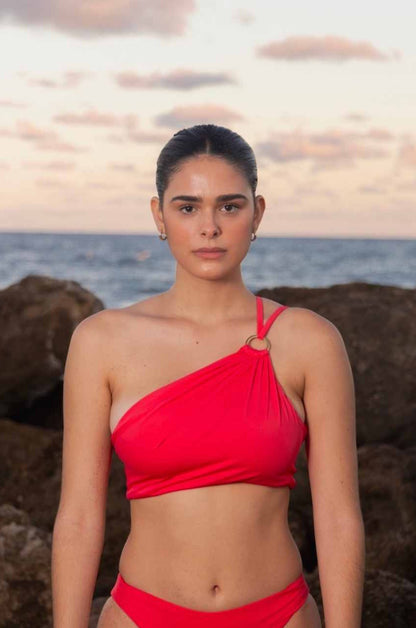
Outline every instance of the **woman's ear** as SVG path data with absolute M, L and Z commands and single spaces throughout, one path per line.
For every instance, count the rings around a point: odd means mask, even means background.
M 150 201 L 151 209 L 156 226 L 159 232 L 165 231 L 164 230 L 163 212 L 160 206 L 160 202 L 159 197 L 153 196 Z

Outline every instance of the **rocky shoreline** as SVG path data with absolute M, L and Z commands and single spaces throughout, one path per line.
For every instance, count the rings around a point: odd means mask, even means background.
M 406 628 L 416 624 L 416 290 L 359 282 L 320 288 L 296 288 L 284 286 L 260 290 L 257 294 L 289 305 L 309 308 L 332 321 L 342 334 L 352 366 L 356 391 L 357 433 L 360 497 L 366 532 L 366 568 L 362 628 Z M 53 524 L 59 502 L 62 440 L 62 377 L 66 354 L 73 329 L 85 317 L 104 308 L 100 300 L 76 282 L 40 276 L 29 276 L 0 292 L 0 435 L 0 628 L 51 628 L 50 555 Z M 90 623 L 92 628 L 115 580 L 121 550 L 129 531 L 129 505 L 125 498 L 124 469 L 114 453 L 110 475 L 105 542 L 97 580 Z M 296 486 L 290 494 L 289 525 L 302 556 L 306 579 L 322 613 L 322 609 L 313 530 L 312 510 L 304 445 L 296 462 Z

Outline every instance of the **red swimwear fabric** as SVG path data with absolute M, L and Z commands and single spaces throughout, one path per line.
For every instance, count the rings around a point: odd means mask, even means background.
M 138 499 L 186 489 L 239 482 L 275 487 L 288 486 L 291 490 L 295 485 L 295 461 L 302 443 L 306 437 L 308 428 L 293 406 L 276 377 L 268 348 L 254 349 L 248 340 L 236 351 L 152 391 L 134 403 L 119 420 L 111 436 L 112 446 L 125 467 L 126 499 Z M 257 315 L 257 338 L 264 339 L 274 320 L 289 306 L 279 306 L 263 325 L 263 300 L 256 295 Z
M 119 573 L 110 594 L 115 601 L 139 628 L 283 628 L 296 611 L 305 603 L 309 593 L 309 587 L 302 573 L 295 580 L 282 590 L 268 596 L 238 607 L 219 611 L 201 611 L 178 605 L 128 584 Z

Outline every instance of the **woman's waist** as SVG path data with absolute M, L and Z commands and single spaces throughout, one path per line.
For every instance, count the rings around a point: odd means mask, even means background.
M 241 599 L 252 597 L 254 588 L 260 598 L 282 589 L 295 579 L 302 571 L 302 558 L 285 519 L 278 518 L 267 525 L 262 521 L 258 526 L 231 525 L 218 526 L 210 529 L 208 521 L 199 527 L 185 528 L 172 534 L 162 534 L 159 527 L 151 532 L 141 527 L 137 530 L 133 527 L 120 556 L 119 571 L 129 583 L 168 600 L 178 591 L 183 591 L 190 595 L 200 595 L 202 605 L 213 592 L 220 592 L 224 595 L 234 596 L 241 589 Z

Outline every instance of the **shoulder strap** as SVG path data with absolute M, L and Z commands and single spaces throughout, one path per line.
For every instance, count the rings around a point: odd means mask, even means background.
M 266 335 L 272 324 L 281 312 L 282 312 L 289 307 L 284 305 L 279 307 L 272 313 L 263 325 L 263 303 L 261 297 L 256 296 L 257 302 L 257 336 L 262 339 Z

